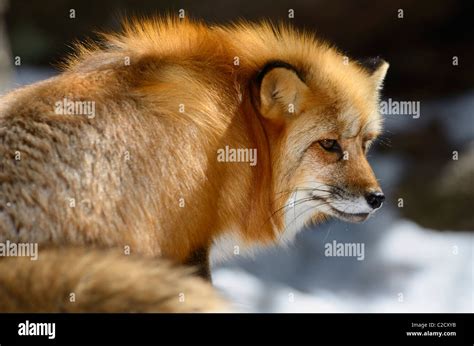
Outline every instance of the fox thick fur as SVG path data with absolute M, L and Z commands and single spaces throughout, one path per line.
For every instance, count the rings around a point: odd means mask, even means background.
M 372 213 L 361 197 L 380 189 L 364 154 L 381 130 L 381 121 L 378 111 L 379 90 L 388 66 L 383 60 L 376 61 L 370 69 L 345 57 L 335 49 L 311 35 L 284 25 L 242 23 L 226 26 L 209 26 L 203 23 L 173 18 L 128 21 L 120 34 L 104 34 L 102 43 L 80 44 L 60 75 L 11 92 L 0 99 L 0 242 L 39 243 L 39 260 L 12 258 L 0 259 L 0 311 L 213 311 L 221 305 L 211 286 L 194 277 L 185 278 L 186 270 L 159 261 L 198 266 L 203 277 L 209 275 L 209 252 L 220 239 L 232 239 L 231 245 L 273 244 L 311 221 L 316 222 L 332 215 L 349 221 L 362 221 Z M 218 160 L 218 152 L 224 148 L 256 150 L 256 164 Z M 94 112 L 80 114 L 58 111 L 58 104 L 94 104 Z M 287 208 L 303 208 L 299 218 Z M 340 151 L 329 148 L 337 141 Z M 75 302 L 70 302 L 69 293 L 75 293 Z
M 208 286 L 208 284 L 193 277 L 193 270 L 175 266 L 162 259 L 157 260 L 124 255 L 119 250 L 98 250 L 66 247 L 62 249 L 56 248 L 42 250 L 38 262 L 25 258 L 7 258 L 0 261 L 0 311 L 5 312 L 153 312 L 197 312 L 222 310 L 224 303 Z

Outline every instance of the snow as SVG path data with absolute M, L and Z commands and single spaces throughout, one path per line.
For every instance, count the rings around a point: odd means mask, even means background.
M 294 266 L 294 278 L 289 277 L 285 280 L 272 279 L 258 277 L 258 269 L 249 270 L 236 266 L 217 267 L 213 274 L 214 285 L 233 303 L 236 310 L 246 312 L 473 312 L 473 287 L 472 276 L 474 244 L 472 234 L 461 232 L 437 232 L 422 228 L 411 222 L 401 219 L 385 231 L 379 242 L 372 243 L 363 237 L 367 245 L 372 244 L 366 255 L 365 263 L 359 266 L 355 258 L 332 258 L 324 260 L 324 253 L 315 246 L 315 258 L 303 263 L 296 256 L 286 266 Z M 273 262 L 271 257 L 280 256 L 277 251 L 269 255 L 254 259 L 254 267 L 266 266 L 258 261 Z M 322 234 L 314 244 L 327 242 Z M 302 271 L 308 276 L 305 280 L 299 273 L 302 265 L 306 266 Z M 295 246 L 295 252 L 301 244 L 297 242 Z M 317 277 L 308 274 L 316 271 Z M 339 232 L 348 232 L 342 228 Z M 275 264 L 275 270 L 281 268 Z
M 420 112 L 420 117 L 415 119 L 411 116 L 401 115 L 385 115 L 385 129 L 394 132 L 412 131 L 428 125 L 431 121 L 436 121 L 441 124 L 450 142 L 456 145 L 460 145 L 473 140 L 474 128 L 473 114 L 474 106 L 474 89 L 462 94 L 435 100 L 425 101 L 421 101 Z

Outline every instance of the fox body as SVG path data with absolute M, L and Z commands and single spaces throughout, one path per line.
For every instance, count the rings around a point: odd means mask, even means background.
M 381 205 L 383 195 L 365 156 L 368 147 L 381 131 L 381 120 L 378 111 L 379 91 L 388 66 L 383 60 L 373 60 L 370 69 L 355 61 L 347 61 L 338 51 L 310 35 L 285 26 L 246 23 L 212 27 L 202 23 L 172 19 L 127 22 L 122 33 L 104 35 L 104 45 L 81 45 L 59 76 L 14 91 L 0 98 L 0 241 L 38 242 L 41 262 L 41 247 L 118 248 L 144 258 L 166 258 L 176 263 L 198 265 L 202 275 L 208 276 L 209 252 L 221 239 L 232 245 L 270 244 L 292 237 L 305 223 L 333 216 L 350 221 L 363 221 Z M 0 273 L 6 263 L 0 259 Z

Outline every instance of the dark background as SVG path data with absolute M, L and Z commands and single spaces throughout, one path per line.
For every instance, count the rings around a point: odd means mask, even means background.
M 93 31 L 106 31 L 119 29 L 120 18 L 124 16 L 163 14 L 167 13 L 176 14 L 182 7 L 190 17 L 203 19 L 212 23 L 225 23 L 242 18 L 253 20 L 268 18 L 274 20 L 290 21 L 297 26 L 317 32 L 319 36 L 330 41 L 354 58 L 380 55 L 392 63 L 385 90 L 392 95 L 414 95 L 418 97 L 433 97 L 444 96 L 462 91 L 472 86 L 474 74 L 474 48 L 473 1 L 386 1 L 300 0 L 296 1 L 256 0 L 151 1 L 113 0 L 96 1 L 60 0 L 37 1 L 31 0 L 11 0 L 6 16 L 6 23 L 13 53 L 23 57 L 28 64 L 47 65 L 59 60 L 70 51 L 69 45 L 73 40 L 94 37 Z M 459 56 L 460 66 L 454 68 L 451 62 L 453 56 Z M 76 9 L 76 19 L 69 19 L 69 9 Z M 288 9 L 295 9 L 295 19 L 288 19 Z M 404 19 L 398 19 L 398 9 L 404 10 Z

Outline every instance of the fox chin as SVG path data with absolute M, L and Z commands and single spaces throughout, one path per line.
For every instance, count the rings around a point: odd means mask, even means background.
M 221 248 L 223 243 L 233 246 L 272 245 L 281 239 L 290 240 L 307 223 L 334 217 L 351 222 L 363 222 L 381 207 L 385 198 L 365 155 L 383 128 L 378 108 L 380 90 L 389 65 L 383 59 L 349 60 L 327 43 L 287 25 L 242 22 L 225 26 L 210 26 L 200 22 L 167 17 L 125 22 L 121 33 L 102 34 L 102 44 L 78 45 L 59 76 L 12 91 L 0 98 L 0 243 L 10 242 L 39 244 L 38 258 L 35 262 L 16 257 L 0 258 L 0 304 L 0 311 L 216 311 L 226 306 L 203 277 L 210 280 L 209 259 L 211 250 Z

